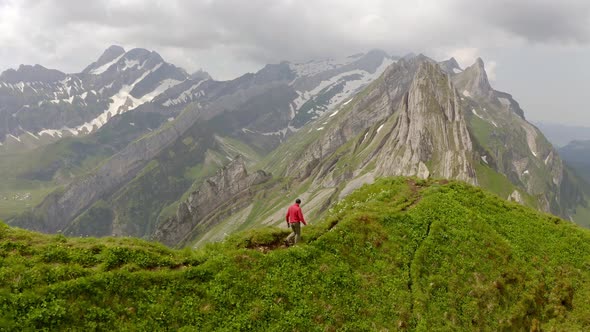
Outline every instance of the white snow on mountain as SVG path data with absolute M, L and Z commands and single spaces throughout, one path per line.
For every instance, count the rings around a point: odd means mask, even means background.
M 327 59 L 310 61 L 305 63 L 291 64 L 289 65 L 292 70 L 296 73 L 297 77 L 312 76 L 327 70 L 333 69 L 356 61 L 359 57 L 351 56 L 353 57 L 339 58 L 341 59 L 329 58 Z
M 74 135 L 78 135 L 81 133 L 90 133 L 106 124 L 110 119 L 116 115 L 124 113 L 145 103 L 148 102 L 168 89 L 182 82 L 182 81 L 171 79 L 165 79 L 152 91 L 139 98 L 136 98 L 130 94 L 134 87 L 152 73 L 161 67 L 162 62 L 150 70 L 145 72 L 137 79 L 132 83 L 128 85 L 123 85 L 119 91 L 114 95 L 110 97 L 112 101 L 104 112 L 95 118 L 85 123 L 74 128 L 65 127 L 59 130 L 51 129 L 45 129 L 39 132 L 38 135 L 47 134 L 55 137 L 56 135 L 61 137 L 63 131 L 68 131 Z M 73 101 L 74 95 L 67 99 L 51 100 L 52 103 L 63 101 L 71 103 Z
M 182 104 L 190 100 L 192 100 L 193 96 L 199 97 L 202 93 L 202 91 L 197 91 L 198 87 L 206 80 L 203 80 L 191 86 L 191 87 L 184 91 L 177 97 L 173 99 L 169 99 L 164 102 L 163 105 L 168 107 L 172 105 L 175 105 Z
M 111 61 L 101 66 L 90 71 L 90 74 L 99 75 L 107 71 L 111 66 L 119 61 L 125 54 L 124 53 L 119 56 Z
M 124 71 L 128 69 L 132 68 L 136 66 L 139 66 L 140 64 L 138 60 L 133 60 L 125 59 L 125 66 L 120 70 L 123 71 Z
M 344 83 L 342 90 L 331 98 L 325 108 L 314 110 L 317 115 L 320 115 L 333 109 L 344 101 L 348 100 L 345 105 L 351 101 L 353 95 L 379 77 L 395 60 L 384 58 L 381 64 L 374 73 L 370 73 L 364 70 L 356 69 L 336 75 L 327 80 L 322 81 L 313 89 L 309 91 L 297 91 L 298 97 L 293 101 L 295 110 L 297 111 L 307 102 L 326 88 L 339 84 Z M 350 79 L 349 77 L 355 75 L 360 77 L 357 79 Z

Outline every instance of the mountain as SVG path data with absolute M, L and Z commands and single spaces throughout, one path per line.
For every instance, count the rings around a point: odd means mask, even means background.
M 342 104 L 303 127 L 251 169 L 259 169 L 274 176 L 267 183 L 249 188 L 254 194 L 248 199 L 236 192 L 236 199 L 226 199 L 220 209 L 208 214 L 190 211 L 191 199 L 185 199 L 174 214 L 158 226 L 167 231 L 156 231 L 155 239 L 170 244 L 182 238 L 178 246 L 197 245 L 220 240 L 234 231 L 260 225 L 280 224 L 285 208 L 298 196 L 306 203 L 310 219 L 321 217 L 338 200 L 363 184 L 370 183 L 383 176 L 411 176 L 458 179 L 487 188 L 502 197 L 570 219 L 581 217 L 579 211 L 588 205 L 575 175 L 568 171 L 556 151 L 537 128 L 525 120 L 523 111 L 509 94 L 494 90 L 490 85 L 481 59 L 465 70 L 450 74 L 434 61 L 422 55 L 405 57 L 390 66 L 383 75 L 349 101 Z M 200 181 L 194 185 L 193 195 L 207 192 L 207 183 Z M 586 220 L 577 220 L 582 224 L 587 225 Z M 175 234 L 173 225 L 179 225 Z
M 586 140 L 575 140 L 564 146 L 559 149 L 559 153 L 561 157 L 587 181 L 590 182 L 590 141 Z
M 139 49 L 126 52 L 114 46 L 81 73 L 105 81 L 127 78 L 128 68 L 152 67 L 147 73 L 129 72 L 146 77 L 128 89 L 131 110 L 109 118 L 106 125 L 64 147 L 69 164 L 62 163 L 59 157 L 51 166 L 28 171 L 29 181 L 45 181 L 46 189 L 36 196 L 36 206 L 22 208 L 25 212 L 10 220 L 10 224 L 44 232 L 98 236 L 132 236 L 156 239 L 171 246 L 198 245 L 219 240 L 237 230 L 281 222 L 283 210 L 297 196 L 301 196 L 308 205 L 310 218 L 322 217 L 333 203 L 362 185 L 384 176 L 411 176 L 458 179 L 487 188 L 502 197 L 572 220 L 583 218 L 587 203 L 576 175 L 565 167 L 557 152 L 537 128 L 527 121 L 518 103 L 507 93 L 494 90 L 488 80 L 483 61 L 479 59 L 470 67 L 461 69 L 453 58 L 439 63 L 423 55 L 409 55 L 399 59 L 377 50 L 340 59 L 325 59 L 296 64 L 286 62 L 270 65 L 230 81 L 216 81 L 201 72 L 191 76 L 174 66 L 162 64 L 157 53 Z M 154 67 L 167 68 L 185 76 L 185 80 L 155 95 L 152 89 L 162 81 L 149 79 Z M 152 98 L 141 104 L 132 101 L 147 91 Z M 61 150 L 54 147 L 65 143 L 59 141 L 34 152 Z M 87 148 L 71 152 L 71 146 L 78 146 L 82 138 Z M 129 131 L 130 135 L 114 134 Z
M 405 330 L 584 331 L 590 329 L 590 271 L 587 266 L 590 255 L 590 232 L 569 222 L 505 200 L 463 182 L 409 178 L 380 179 L 354 192 L 342 201 L 336 203 L 326 217 L 303 228 L 303 242 L 294 247 L 284 248 L 281 244 L 289 230 L 268 227 L 232 235 L 223 242 L 198 251 L 187 250 L 175 251 L 158 244 L 130 238 L 68 238 L 60 234 L 49 236 L 0 225 L 0 257 L 2 261 L 0 284 L 0 327 L 6 331 L 35 330 L 241 330 L 258 331 L 281 330 L 321 331 L 344 330 Z
M 121 47 L 111 46 L 99 58 L 80 73 L 74 74 L 65 74 L 56 70 L 47 69 L 39 65 L 31 66 L 23 65 L 17 70 L 7 70 L 0 75 L 0 116 L 4 125 L 0 130 L 1 150 L 37 147 L 65 136 L 74 136 L 87 134 L 96 131 L 116 115 L 124 113 L 152 100 L 170 88 L 182 82 L 190 81 L 196 83 L 200 81 L 190 78 L 185 71 L 164 61 L 159 54 L 143 49 L 134 49 L 127 52 Z
M 143 237 L 152 236 L 160 223 L 175 212 L 180 203 L 203 181 L 238 155 L 243 155 L 246 165 L 254 164 L 309 122 L 330 111 L 339 104 L 348 100 L 380 75 L 395 60 L 380 50 L 341 59 L 326 59 L 300 64 L 283 63 L 268 65 L 256 73 L 244 75 L 232 81 L 217 81 L 209 79 L 198 81 L 188 78 L 122 115 L 112 117 L 108 124 L 114 122 L 130 127 L 134 117 L 144 118 L 149 114 L 155 119 L 165 119 L 159 128 L 149 127 L 125 146 L 109 154 L 91 169 L 85 168 L 81 174 L 65 182 L 33 209 L 12 220 L 13 224 L 47 232 L 61 231 L 67 234 L 88 235 L 130 235 Z M 83 75 L 122 75 L 119 67 L 126 56 L 117 49 L 110 49 L 95 63 L 85 69 Z M 84 139 L 91 140 L 106 129 L 101 128 Z M 156 56 L 151 53 L 139 52 L 150 59 Z
M 573 141 L 579 141 L 590 140 L 590 127 L 557 124 L 545 122 L 538 122 L 536 124 L 551 143 L 556 147 L 561 148 L 565 146 L 569 143 Z

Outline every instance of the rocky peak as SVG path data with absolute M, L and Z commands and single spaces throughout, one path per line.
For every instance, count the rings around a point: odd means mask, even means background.
M 389 56 L 384 50 L 375 49 L 370 51 L 366 54 L 359 58 L 356 62 L 356 66 L 360 69 L 365 70 L 370 73 L 374 73 L 383 63 L 384 59 L 389 58 Z
M 94 69 L 98 68 L 108 63 L 113 61 L 125 53 L 125 49 L 120 46 L 116 45 L 111 45 L 113 46 L 108 47 L 98 59 L 98 60 L 87 67 L 81 72 L 87 73 Z
M 103 64 L 113 60 L 126 52 L 124 48 L 120 46 L 116 45 L 111 45 L 113 46 L 108 47 L 105 51 L 97 61 L 98 64 Z
M 463 87 L 471 96 L 480 97 L 488 97 L 494 92 L 489 82 L 485 68 L 483 60 L 480 58 L 478 58 L 475 63 L 471 66 L 467 68 L 461 73 L 458 76 L 459 85 Z
M 268 83 L 278 81 L 290 81 L 294 79 L 295 75 L 290 68 L 288 63 L 284 62 L 279 64 L 270 64 L 265 66 L 265 67 L 255 74 L 255 79 L 256 83 Z
M 29 65 L 23 65 L 21 64 L 17 70 L 9 69 L 0 74 L 0 80 L 7 83 L 30 82 L 38 82 L 49 83 L 58 81 L 63 80 L 66 76 L 66 74 L 60 71 L 53 69 L 48 69 L 42 66 L 37 64 L 33 66 Z
M 150 51 L 142 48 L 135 48 L 126 53 L 124 57 L 125 58 L 129 60 L 136 60 L 143 61 L 147 60 L 155 62 L 165 62 L 162 58 L 158 53 L 154 51 Z
M 420 65 L 408 92 L 404 96 L 400 106 L 399 114 L 382 150 L 377 158 L 380 162 L 377 171 L 377 175 L 417 175 L 421 177 L 426 177 L 430 175 L 447 178 L 456 178 L 472 183 L 476 183 L 475 172 L 471 164 L 473 148 L 466 122 L 460 109 L 460 102 L 456 91 L 449 78 L 436 64 L 429 61 L 423 61 Z
M 462 70 L 454 57 L 451 57 L 450 59 L 440 62 L 439 65 L 445 72 L 451 75 L 458 74 L 456 73 L 462 72 Z
M 203 70 L 204 69 L 200 69 L 190 75 L 190 79 L 194 80 L 195 81 L 199 81 L 208 80 L 212 79 L 212 78 L 209 73 Z

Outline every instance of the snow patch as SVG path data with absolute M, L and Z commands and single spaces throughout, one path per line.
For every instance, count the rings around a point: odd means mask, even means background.
M 14 139 L 15 140 L 19 142 L 21 142 L 21 139 L 11 134 L 8 134 L 7 136 Z
M 549 153 L 545 159 L 544 162 L 545 166 L 546 165 L 548 164 L 549 160 L 552 156 L 552 153 Z
M 471 94 L 466 90 L 465 89 L 462 93 L 463 95 L 467 97 L 471 97 Z
M 189 88 L 181 93 L 180 94 L 177 98 L 167 100 L 161 105 L 163 105 L 167 107 L 174 105 L 182 104 L 187 102 L 188 100 L 192 101 L 194 96 L 198 97 L 203 95 L 202 91 L 195 92 L 199 87 L 205 80 L 203 80 L 193 85 Z
M 137 60 L 130 60 L 126 58 L 125 61 L 125 66 L 120 70 L 123 71 L 124 71 L 140 65 L 139 61 Z
M 58 136 L 57 137 L 61 138 L 62 136 L 63 135 L 61 130 L 48 129 L 44 129 L 37 133 L 40 136 L 44 135 L 48 135 L 54 137 Z
M 356 61 L 356 59 L 346 57 L 348 58 L 341 58 L 339 59 L 331 58 L 320 60 L 316 60 L 305 63 L 295 64 L 290 64 L 290 69 L 296 73 L 297 77 L 308 76 L 312 76 L 325 71 L 346 65 Z
M 316 87 L 309 91 L 297 91 L 298 96 L 293 102 L 295 105 L 295 110 L 298 110 L 314 96 L 317 96 L 322 90 L 338 84 L 343 84 L 342 91 L 333 96 L 328 102 L 327 106 L 314 110 L 317 115 L 321 115 L 333 109 L 344 101 L 348 100 L 343 106 L 354 100 L 350 97 L 380 76 L 395 60 L 384 58 L 381 64 L 373 74 L 366 71 L 358 69 L 353 70 L 336 75 L 320 82 Z M 344 77 L 352 75 L 360 75 L 359 79 L 343 81 Z
M 132 122 L 128 123 L 132 126 L 135 126 L 135 123 Z
M 526 135 L 527 143 L 532 154 L 536 157 L 538 156 L 537 146 L 536 142 L 537 136 L 537 132 L 534 127 L 527 122 L 524 122 L 523 126 L 522 127 L 525 131 Z
M 351 101 L 352 103 L 353 98 L 352 98 L 347 101 L 343 103 L 343 107 L 344 106 L 350 103 Z
M 480 115 L 479 115 L 475 109 L 472 109 L 472 113 L 478 117 L 483 120 L 486 120 Z
M 316 130 L 320 131 L 324 129 L 324 127 L 320 127 L 316 129 Z
M 113 60 L 101 66 L 90 71 L 90 74 L 98 75 L 103 73 L 107 71 L 111 66 L 119 61 L 125 54 L 124 52 L 123 54 L 122 54 Z
M 458 68 L 453 68 L 453 72 L 457 74 L 462 72 L 464 71 Z
M 39 137 L 32 133 L 28 131 L 25 132 L 34 138 L 38 140 L 39 140 Z
M 525 170 L 523 173 L 523 175 L 525 175 L 529 174 L 529 170 Z
M 482 161 L 486 163 L 487 164 L 488 164 L 487 157 L 487 155 L 483 155 L 485 156 L 481 156 Z
M 174 120 L 174 117 L 171 117 L 167 118 L 167 121 L 170 122 Z
M 377 129 L 377 133 L 379 133 L 384 126 L 384 124 L 383 124 Z
M 362 141 L 360 142 L 363 143 L 365 141 L 369 133 L 367 132 L 364 136 Z
M 336 110 L 336 111 L 329 115 L 329 117 L 332 117 L 338 114 L 339 110 Z
M 151 73 L 157 70 L 162 64 L 162 62 L 150 70 L 143 73 L 136 81 L 129 85 L 123 85 L 119 91 L 114 95 L 109 98 L 112 100 L 107 110 L 92 120 L 81 125 L 75 128 L 67 128 L 61 129 L 70 131 L 73 135 L 77 135 L 81 132 L 91 133 L 92 131 L 101 127 L 114 116 L 125 112 L 149 101 L 169 88 L 176 85 L 182 81 L 170 79 L 163 80 L 156 89 L 140 98 L 133 97 L 130 93 L 136 85 Z

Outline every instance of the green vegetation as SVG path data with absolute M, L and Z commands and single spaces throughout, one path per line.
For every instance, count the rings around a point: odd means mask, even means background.
M 109 330 L 168 330 L 196 331 L 215 330 L 363 331 L 384 330 L 448 331 L 465 330 L 556 330 L 581 331 L 590 329 L 590 232 L 565 221 L 501 199 L 478 188 L 457 182 L 396 178 L 378 180 L 376 184 L 362 187 L 332 208 L 325 220 L 303 229 L 304 243 L 291 248 L 281 246 L 288 229 L 266 228 L 235 234 L 222 243 L 212 244 L 199 251 L 177 251 L 137 239 L 80 239 L 43 235 L 0 225 L 0 329 L 5 330 Z
M 41 185 L 37 188 L 28 189 L 0 190 L 0 219 L 9 220 L 19 214 L 32 208 L 38 204 L 50 193 L 58 187 L 54 186 L 46 186 Z
M 8 220 L 38 204 L 52 191 L 76 177 L 83 176 L 147 131 L 150 127 L 155 128 L 165 120 L 163 115 L 151 113 L 139 113 L 132 112 L 121 115 L 118 121 L 112 121 L 93 134 L 85 136 L 48 139 L 45 135 L 41 140 L 37 140 L 36 144 L 44 144 L 33 149 L 21 146 L 10 151 L 0 150 L 0 218 Z M 29 199 L 22 199 L 25 195 Z

